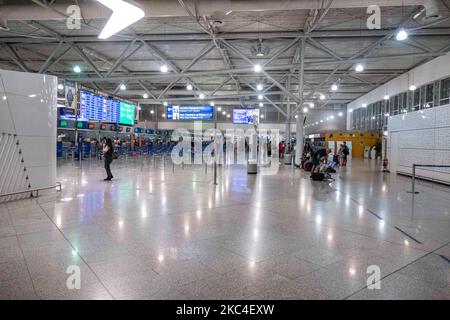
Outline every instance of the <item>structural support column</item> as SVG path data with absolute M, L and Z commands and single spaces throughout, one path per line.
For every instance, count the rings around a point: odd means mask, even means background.
M 299 114 L 296 120 L 296 138 L 297 144 L 296 142 L 295 157 L 295 163 L 296 167 L 301 165 L 301 160 L 303 156 L 303 150 L 304 130 L 304 123 L 305 115 L 303 114 Z
M 291 117 L 292 117 L 290 105 L 290 98 L 288 95 L 286 98 L 287 107 L 286 110 L 286 127 L 285 131 L 286 135 L 286 143 L 290 143 L 291 139 Z M 290 76 L 288 76 L 287 83 L 287 89 L 290 90 Z

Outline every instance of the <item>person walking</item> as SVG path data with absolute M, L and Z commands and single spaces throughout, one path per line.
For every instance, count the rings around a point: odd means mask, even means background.
M 110 138 L 107 138 L 104 143 L 103 147 L 104 165 L 107 174 L 107 178 L 104 179 L 104 181 L 108 181 L 112 180 L 113 176 L 111 172 L 110 166 L 113 160 L 113 147 L 112 142 Z

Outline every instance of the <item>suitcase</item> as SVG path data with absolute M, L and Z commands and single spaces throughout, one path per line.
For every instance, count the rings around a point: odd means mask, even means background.
M 311 178 L 313 179 L 311 180 L 318 181 L 323 181 L 325 179 L 325 175 L 322 173 L 312 173 Z
M 333 158 L 333 162 L 337 164 L 339 163 L 339 156 L 338 155 L 334 155 Z
M 307 161 L 304 163 L 304 167 L 303 167 L 305 171 L 310 172 L 313 166 L 313 163 L 311 161 Z

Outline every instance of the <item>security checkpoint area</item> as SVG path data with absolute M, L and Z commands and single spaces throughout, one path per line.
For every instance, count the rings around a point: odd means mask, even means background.
M 450 300 L 450 2 L 443 0 L 344 1 L 176 0 L 78 0 L 0 0 L 0 300 L 143 300 L 166 316 L 218 317 L 242 315 L 282 317 L 302 306 L 301 300 Z

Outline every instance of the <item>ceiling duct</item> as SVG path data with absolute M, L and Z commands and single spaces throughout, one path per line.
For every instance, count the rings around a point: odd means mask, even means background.
M 414 14 L 414 19 L 424 24 L 433 22 L 438 20 L 443 17 L 440 13 L 439 2 L 438 0 L 425 0 L 423 4 L 423 8 L 415 15 Z
M 250 50 L 252 55 L 258 57 L 262 57 L 267 56 L 270 52 L 270 48 L 262 44 L 262 40 L 260 38 L 255 46 L 252 46 Z

